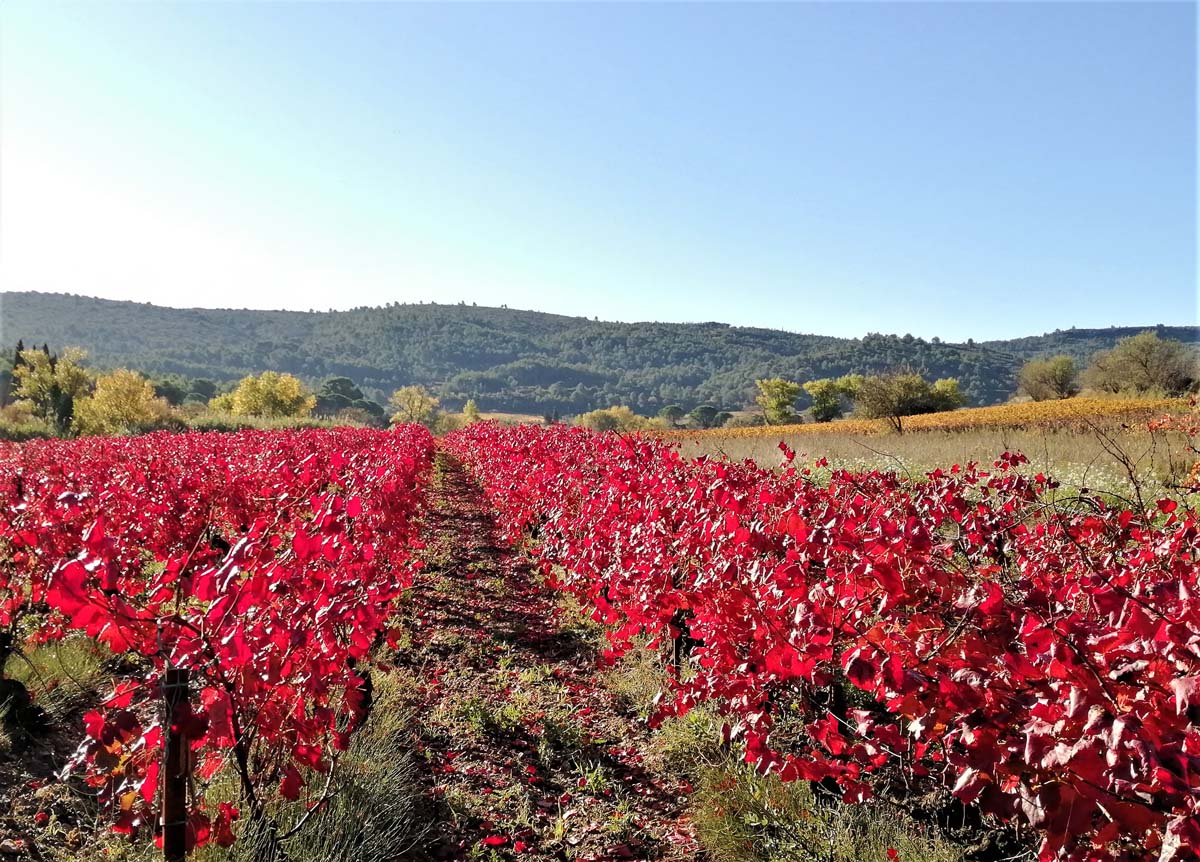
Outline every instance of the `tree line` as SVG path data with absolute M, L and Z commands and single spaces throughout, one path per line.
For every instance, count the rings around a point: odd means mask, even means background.
M 367 396 L 349 376 L 334 376 L 311 391 L 297 375 L 271 370 L 223 384 L 171 373 L 155 379 L 122 367 L 99 375 L 86 367 L 84 351 L 71 347 L 56 355 L 47 345 L 29 350 L 19 342 L 7 369 L 0 373 L 0 437 L 15 439 L 52 434 L 127 434 L 162 429 L 245 427 L 258 421 L 324 422 L 382 427 L 390 422 L 416 422 L 441 434 L 481 418 L 477 400 L 468 397 L 460 410 L 446 409 L 438 395 L 421 384 L 397 387 L 384 404 Z M 573 422 L 598 430 L 636 430 L 644 428 L 716 428 L 731 424 L 787 425 L 805 421 L 828 422 L 849 414 L 886 421 L 898 432 L 903 432 L 905 416 L 956 409 L 970 402 L 957 377 L 930 380 L 910 367 L 884 373 L 856 373 L 798 381 L 779 376 L 756 378 L 755 412 L 747 414 L 730 405 L 702 401 L 688 409 L 678 403 L 667 404 L 651 416 L 626 404 L 576 412 Z M 1063 354 L 1029 360 L 1019 370 L 1017 397 L 1036 401 L 1071 397 L 1084 390 L 1116 396 L 1174 396 L 1195 390 L 1199 375 L 1194 351 L 1182 343 L 1147 331 L 1119 340 L 1113 348 L 1096 352 L 1082 370 L 1073 356 Z M 556 409 L 542 415 L 546 423 L 558 422 L 563 416 Z
M 472 397 L 482 410 L 570 416 L 623 403 L 642 416 L 654 416 L 672 404 L 689 411 L 704 403 L 728 410 L 754 404 L 757 379 L 777 377 L 800 382 L 908 368 L 930 380 L 956 378 L 970 406 L 1000 403 L 1012 396 L 1021 363 L 1034 357 L 1067 354 L 1084 367 L 1093 353 L 1140 329 L 1065 330 L 1013 341 L 949 343 L 936 338 L 874 333 L 850 339 L 702 322 L 687 324 L 607 322 L 506 309 L 425 304 L 314 313 L 160 308 L 151 305 L 36 293 L 4 293 L 4 349 L 19 337 L 84 348 L 98 368 L 136 368 L 156 381 L 168 375 L 215 381 L 220 388 L 267 369 L 293 374 L 315 390 L 332 377 L 348 378 L 372 401 L 385 406 L 391 392 L 405 385 L 420 385 L 457 410 Z M 1195 327 L 1160 327 L 1159 337 L 1196 341 Z M 807 409 L 809 396 L 802 392 L 798 404 Z
M 702 404 L 686 412 L 679 404 L 664 407 L 654 420 L 639 415 L 625 405 L 582 413 L 575 421 L 596 430 L 635 430 L 648 427 L 708 429 L 729 424 L 787 425 L 810 421 L 822 424 L 852 413 L 861 418 L 886 420 L 895 431 L 903 432 L 905 417 L 956 409 L 965 405 L 968 400 L 956 378 L 942 378 L 931 381 L 909 368 L 881 374 L 850 374 L 801 382 L 778 377 L 756 379 L 758 413 L 741 417 L 710 404 Z M 1175 397 L 1195 390 L 1200 377 L 1194 352 L 1179 341 L 1161 338 L 1155 331 L 1147 331 L 1120 340 L 1113 348 L 1096 352 L 1086 368 L 1080 369 L 1072 356 L 1063 354 L 1029 360 L 1019 369 L 1017 398 L 1039 401 L 1072 397 L 1083 391 L 1130 397 Z M 800 410 L 800 399 L 806 398 L 808 407 Z
M 156 380 L 124 367 L 97 374 L 86 365 L 87 353 L 73 346 L 57 353 L 44 344 L 41 348 L 27 348 L 19 341 L 8 368 L 0 378 L 0 439 L 24 439 L 47 436 L 133 435 L 159 430 L 233 430 L 266 422 L 287 425 L 329 424 L 372 426 L 413 422 L 443 433 L 481 416 L 472 401 L 460 415 L 442 410 L 438 399 L 419 386 L 400 387 L 392 394 L 387 407 L 365 397 L 360 388 L 345 376 L 328 379 L 314 393 L 295 375 L 271 370 L 248 376 L 223 388 L 205 379 L 186 380 L 176 375 Z

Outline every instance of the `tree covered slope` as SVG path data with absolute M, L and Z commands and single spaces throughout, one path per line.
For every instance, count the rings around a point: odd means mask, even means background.
M 1004 401 L 1015 389 L 1015 372 L 1026 357 L 1064 351 L 1083 357 L 1145 327 L 1066 331 L 1005 342 L 954 344 L 884 334 L 848 339 L 719 324 L 612 323 L 527 311 L 457 305 L 400 305 L 329 312 L 181 309 L 60 294 L 0 293 L 0 345 L 6 352 L 17 342 L 84 347 L 98 366 L 127 366 L 153 374 L 176 373 L 220 381 L 267 369 L 287 371 L 313 381 L 341 374 L 380 394 L 413 382 L 433 387 L 450 402 L 474 396 L 482 409 L 565 413 L 622 403 L 648 414 L 671 402 L 687 407 L 705 400 L 733 408 L 751 403 L 756 377 L 779 376 L 800 380 L 908 366 L 930 378 L 957 377 L 973 405 Z M 1163 327 L 1162 336 L 1196 341 L 1195 327 Z

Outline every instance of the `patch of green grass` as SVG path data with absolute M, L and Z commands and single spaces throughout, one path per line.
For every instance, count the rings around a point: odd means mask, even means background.
M 654 752 L 667 772 L 697 775 L 714 765 L 729 759 L 730 751 L 722 745 L 722 720 L 713 712 L 704 708 L 696 708 L 682 716 L 673 716 L 664 720 L 653 737 Z
M 596 795 L 603 794 L 611 789 L 611 781 L 605 768 L 600 762 L 584 760 L 575 764 L 575 771 L 578 776 L 578 789 Z
M 788 862 L 801 859 L 816 862 L 861 862 L 888 859 L 888 849 L 895 849 L 900 859 L 924 862 L 964 862 L 963 852 L 920 826 L 903 812 L 883 803 L 851 804 L 816 802 L 806 782 L 783 783 L 774 775 L 761 776 L 745 765 L 728 764 L 704 770 L 691 803 L 697 835 L 713 862 Z
M 321 809 L 284 846 L 287 862 L 391 862 L 412 852 L 423 840 L 428 826 L 416 763 L 411 753 L 413 716 L 405 706 L 405 692 L 400 680 L 387 674 L 376 678 L 375 703 L 366 725 L 353 736 L 350 749 L 341 757 L 334 774 L 334 797 Z M 229 850 L 211 846 L 195 854 L 195 862 L 272 862 L 268 844 L 251 823 L 238 823 L 239 841 Z M 303 807 L 292 805 L 271 812 L 283 830 L 289 829 L 303 814 Z M 233 794 L 233 787 L 212 790 Z
M 667 677 L 662 658 L 659 653 L 638 646 L 627 652 L 616 667 L 606 674 L 606 683 L 623 702 L 643 718 L 647 717 L 653 709 L 654 701 L 667 683 Z
M 521 662 L 520 658 L 512 649 L 510 645 L 502 643 L 497 646 L 500 656 L 497 662 L 497 668 L 502 672 L 509 672 L 514 671 L 519 667 Z
M 553 675 L 553 669 L 547 664 L 538 664 L 520 671 L 518 675 L 518 680 L 525 685 L 539 685 L 551 679 Z
M 457 632 L 451 631 L 444 631 L 435 635 L 434 643 L 438 646 L 447 648 L 451 650 L 461 651 L 467 648 L 469 643 L 466 637 Z
M 395 638 L 395 650 L 399 653 L 408 653 L 414 650 L 415 644 L 411 630 L 406 626 L 401 626 L 397 631 Z
M 630 804 L 623 799 L 616 807 L 604 824 L 604 830 L 618 840 L 627 839 L 638 832 Z
M 478 697 L 471 697 L 455 705 L 452 712 L 452 716 L 455 721 L 464 724 L 476 735 L 481 735 L 487 731 L 491 723 L 491 710 L 486 701 Z
M 437 578 L 431 585 L 431 589 L 438 594 L 448 594 L 456 592 L 457 586 L 447 579 L 443 578 Z
M 484 846 L 482 843 L 477 843 L 468 849 L 467 858 L 470 862 L 506 862 L 508 856 L 497 851 L 496 849 Z
M 481 696 L 471 696 L 453 701 L 444 711 L 444 719 L 448 723 L 460 726 L 476 736 L 490 735 L 501 736 L 512 733 L 520 728 L 528 706 L 523 702 L 506 701 L 497 704 Z
M 452 823 L 457 824 L 485 817 L 489 811 L 490 799 L 486 799 L 477 793 L 471 793 L 453 786 L 448 786 L 442 798 Z
M 150 841 L 133 841 L 106 830 L 89 837 L 83 845 L 76 849 L 70 849 L 46 842 L 39 845 L 39 851 L 46 862 L 161 862 L 162 854 Z
M 543 763 L 550 765 L 577 758 L 583 754 L 587 747 L 586 735 L 571 713 L 569 707 L 548 710 L 542 721 L 543 732 L 538 745 L 538 756 Z
M 533 700 L 527 693 L 517 691 L 513 693 L 510 698 L 495 710 L 493 722 L 495 728 L 504 732 L 513 732 L 522 726 L 525 718 L 533 710 Z
M 90 701 L 107 682 L 108 676 L 103 669 L 103 664 L 112 654 L 92 639 L 82 636 L 70 636 L 62 640 L 50 643 L 26 653 L 15 653 L 9 657 L 4 670 L 5 676 L 23 684 L 30 693 L 37 705 L 46 711 L 53 720 L 62 721 L 82 705 Z
M 534 828 L 537 809 L 536 803 L 529 790 L 526 786 L 520 783 L 514 783 L 493 794 L 491 798 L 490 810 L 503 812 L 506 822 L 522 828 Z

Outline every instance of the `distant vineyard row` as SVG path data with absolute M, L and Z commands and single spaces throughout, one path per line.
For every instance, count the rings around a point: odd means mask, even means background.
M 1062 400 L 1031 402 L 962 409 L 907 417 L 904 422 L 905 431 L 952 431 L 988 428 L 1068 428 L 1083 429 L 1095 422 L 1145 422 L 1166 414 L 1183 412 L 1191 409 L 1188 399 L 1131 399 L 1076 397 Z M 886 420 L 842 419 L 827 423 L 778 426 L 766 426 L 658 432 L 658 436 L 669 439 L 722 438 L 757 438 L 799 434 L 842 434 L 865 435 L 888 433 L 890 428 Z

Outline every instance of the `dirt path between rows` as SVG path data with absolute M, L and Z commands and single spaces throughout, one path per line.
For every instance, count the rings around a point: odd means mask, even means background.
M 598 633 L 573 613 L 565 610 L 523 555 L 502 546 L 491 509 L 459 463 L 444 454 L 437 459 L 424 569 L 414 587 L 407 624 L 410 641 L 400 652 L 401 674 L 410 686 L 418 760 L 426 792 L 435 803 L 435 821 L 424 844 L 433 859 L 618 860 L 694 860 L 700 855 L 687 818 L 686 782 L 658 771 L 647 728 L 604 682 L 596 664 Z

